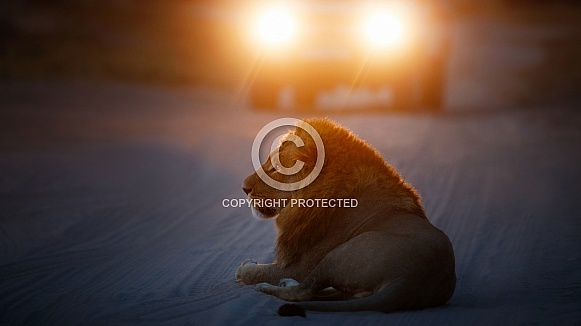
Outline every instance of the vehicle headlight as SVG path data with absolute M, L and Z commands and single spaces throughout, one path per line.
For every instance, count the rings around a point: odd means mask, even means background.
M 368 16 L 364 27 L 364 31 L 369 41 L 376 46 L 387 46 L 398 42 L 402 35 L 403 26 L 401 21 L 393 14 L 385 12 L 380 13 L 375 13 Z
M 261 42 L 272 45 L 280 45 L 290 41 L 295 31 L 295 19 L 287 10 L 275 8 L 263 11 L 258 18 L 256 25 L 256 31 Z

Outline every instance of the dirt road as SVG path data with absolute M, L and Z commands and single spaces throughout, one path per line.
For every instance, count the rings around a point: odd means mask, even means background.
M 293 323 L 300 320 L 277 317 L 276 310 L 282 301 L 234 283 L 234 272 L 240 261 L 251 257 L 263 262 L 271 260 L 275 234 L 271 222 L 254 220 L 247 208 L 223 208 L 223 198 L 242 198 L 241 181 L 252 172 L 249 149 L 258 130 L 280 114 L 257 113 L 233 102 L 228 93 L 202 89 L 172 90 L 138 86 L 81 84 L 7 84 L 0 85 L 2 103 L 0 169 L 0 307 L 0 323 L 7 324 L 219 324 Z M 578 186 L 581 182 L 581 114 L 574 109 L 547 109 L 482 111 L 441 114 L 352 114 L 332 116 L 376 147 L 420 193 L 432 223 L 449 234 L 456 253 L 458 284 L 454 295 L 447 306 L 415 312 L 337 314 L 309 313 L 308 320 L 320 323 L 467 324 L 576 324 L 581 318 L 581 237 L 581 199 Z

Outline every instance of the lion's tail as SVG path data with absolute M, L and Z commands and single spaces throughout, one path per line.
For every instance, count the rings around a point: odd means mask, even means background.
M 406 296 L 402 292 L 403 288 L 399 281 L 395 281 L 374 294 L 363 298 L 341 301 L 312 301 L 289 304 L 284 304 L 279 308 L 278 313 L 281 316 L 301 316 L 305 317 L 305 310 L 328 312 L 345 312 L 368 311 L 376 311 L 387 312 L 402 309 L 402 300 Z

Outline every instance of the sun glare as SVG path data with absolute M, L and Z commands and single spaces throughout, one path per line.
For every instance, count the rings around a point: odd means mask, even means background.
M 389 13 L 376 13 L 369 16 L 365 25 L 365 31 L 369 40 L 373 45 L 380 46 L 385 46 L 390 45 L 398 41 L 402 35 L 402 25 L 399 19 L 398 19 L 393 15 Z
M 257 31 L 261 41 L 268 44 L 274 45 L 278 45 L 286 43 L 292 38 L 295 28 L 295 21 L 290 13 L 282 9 L 271 9 L 263 12 L 257 22 Z

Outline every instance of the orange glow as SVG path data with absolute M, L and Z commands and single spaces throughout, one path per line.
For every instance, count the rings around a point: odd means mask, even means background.
M 380 12 L 369 16 L 367 19 L 365 26 L 365 33 L 369 40 L 373 45 L 382 46 L 390 45 L 398 41 L 402 36 L 402 31 L 403 27 L 399 19 L 395 16 L 389 13 Z
M 373 5 L 366 7 L 365 13 L 362 17 L 361 31 L 368 44 L 373 47 L 384 48 L 391 47 L 404 48 L 415 41 L 417 30 L 420 24 L 418 18 L 421 14 L 418 9 L 408 4 L 396 3 L 398 4 L 385 5 L 381 6 Z
M 260 42 L 269 45 L 282 45 L 289 42 L 293 38 L 296 27 L 296 21 L 290 11 L 283 8 L 269 8 L 264 10 L 259 14 L 254 31 L 255 36 L 258 36 Z

